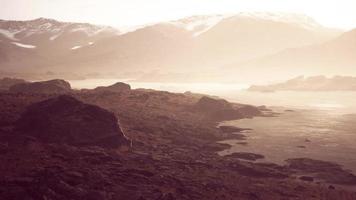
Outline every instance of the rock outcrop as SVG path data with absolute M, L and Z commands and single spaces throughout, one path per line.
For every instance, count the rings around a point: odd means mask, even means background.
M 67 93 L 72 91 L 70 83 L 66 81 L 58 79 L 53 80 L 37 82 L 25 83 L 16 84 L 9 88 L 10 92 L 21 93 L 33 93 L 54 94 L 62 94 Z
M 42 142 L 67 144 L 71 145 L 82 146 L 92 145 L 110 148 L 116 148 L 122 146 L 130 146 L 130 140 L 126 138 L 119 125 L 118 120 L 113 113 L 110 112 L 97 106 L 86 104 L 68 95 L 63 95 L 58 97 L 46 100 L 29 106 L 27 110 L 15 124 L 15 129 L 17 133 L 35 138 Z
M 237 105 L 230 103 L 224 99 L 220 99 L 204 96 L 194 105 L 193 111 L 203 112 L 206 116 L 215 120 L 221 120 L 238 119 L 238 118 L 254 116 L 261 114 L 261 111 L 256 107 L 248 105 L 240 105 L 242 104 Z
M 209 110 L 213 111 L 224 110 L 230 110 L 232 109 L 232 105 L 227 101 L 223 99 L 217 99 L 205 96 L 204 96 L 197 102 L 196 107 L 199 110 Z
M 226 155 L 223 157 L 234 158 L 240 159 L 244 160 L 255 161 L 259 159 L 264 159 L 265 157 L 263 155 L 259 154 L 252 153 L 246 152 L 236 152 L 228 155 Z
M 114 84 L 109 86 L 101 86 L 94 89 L 94 91 L 99 92 L 120 92 L 127 91 L 131 90 L 131 86 L 128 84 L 120 82 L 118 82 Z
M 5 77 L 5 78 L 0 79 L 0 91 L 3 90 L 7 90 L 12 86 L 17 84 L 26 83 L 26 81 L 22 79 L 12 78 Z

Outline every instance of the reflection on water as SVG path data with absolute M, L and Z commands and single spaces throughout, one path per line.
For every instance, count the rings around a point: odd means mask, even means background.
M 277 117 L 259 117 L 252 119 L 245 119 L 225 122 L 222 124 L 254 129 L 244 134 L 248 135 L 247 145 L 239 145 L 236 140 L 223 141 L 233 146 L 231 149 L 221 152 L 221 154 L 227 154 L 240 151 L 261 154 L 267 156 L 264 161 L 268 161 L 283 164 L 285 159 L 292 158 L 306 157 L 316 159 L 336 162 L 356 172 L 356 115 L 352 114 L 343 114 L 338 111 L 322 110 L 297 110 L 294 112 L 283 112 L 283 114 Z

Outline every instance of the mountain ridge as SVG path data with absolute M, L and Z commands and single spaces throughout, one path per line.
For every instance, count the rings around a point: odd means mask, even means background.
M 43 73 L 47 71 L 60 72 L 69 70 L 74 73 L 90 73 L 104 71 L 113 75 L 117 72 L 126 73 L 136 72 L 149 73 L 158 69 L 164 73 L 179 72 L 199 73 L 203 70 L 213 74 L 219 71 L 220 67 L 232 63 L 237 63 L 261 57 L 278 52 L 285 49 L 325 42 L 339 35 L 341 31 L 327 28 L 316 24 L 311 18 L 298 16 L 294 19 L 292 15 L 284 20 L 279 20 L 285 15 L 271 14 L 241 14 L 231 15 L 194 16 L 173 21 L 157 23 L 142 27 L 131 32 L 119 34 L 112 32 L 91 36 L 83 32 L 83 26 L 87 25 L 92 33 L 102 29 L 89 24 L 78 24 L 65 32 L 67 33 L 56 38 L 56 34 L 41 35 L 17 41 L 6 40 L 0 30 L 0 42 L 5 44 L 0 50 L 0 61 L 5 70 L 18 71 L 26 71 Z M 40 18 L 32 21 L 42 24 L 44 29 L 48 29 L 48 23 L 51 19 Z M 90 26 L 96 27 L 91 31 Z

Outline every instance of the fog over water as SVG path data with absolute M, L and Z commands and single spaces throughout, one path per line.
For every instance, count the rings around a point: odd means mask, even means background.
M 264 93 L 262 92 L 250 92 L 245 90 L 249 87 L 249 84 L 237 83 L 182 83 L 138 82 L 130 81 L 130 79 L 86 79 L 84 80 L 74 80 L 70 81 L 73 88 L 80 89 L 86 88 L 91 89 L 100 86 L 107 86 L 115 83 L 121 81 L 129 83 L 133 89 L 140 88 L 153 89 L 174 92 L 183 92 L 190 91 L 196 93 L 200 93 L 218 96 L 234 102 L 256 105 L 277 106 L 282 106 L 290 108 L 327 110 L 331 110 L 348 113 L 356 113 L 356 92 L 350 91 L 322 91 L 318 92 L 310 91 L 280 91 Z

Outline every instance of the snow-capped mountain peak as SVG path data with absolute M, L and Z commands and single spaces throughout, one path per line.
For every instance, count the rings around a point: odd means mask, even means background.
M 268 20 L 278 22 L 288 23 L 300 26 L 307 29 L 311 29 L 322 28 L 322 26 L 312 18 L 306 15 L 302 14 L 295 13 L 275 12 L 242 12 L 238 14 L 237 13 L 236 17 L 246 17 L 250 18 Z
M 33 19 L 35 20 L 23 21 L 10 21 L 0 20 L 0 34 L 3 35 L 9 39 L 14 41 L 23 39 L 29 37 L 33 35 L 46 34 L 46 33 L 50 34 L 49 40 L 54 40 L 58 38 L 61 34 L 66 33 L 83 32 L 89 37 L 90 37 L 102 32 L 109 32 L 119 34 L 119 31 L 113 28 L 106 26 L 100 26 L 84 23 L 76 23 L 62 22 L 51 19 L 43 18 Z
M 222 20 L 230 16 L 228 15 L 202 15 L 200 16 L 194 16 L 185 18 L 180 20 L 174 21 L 169 22 L 169 23 L 192 32 L 194 37 L 198 36 L 212 28 Z
M 236 14 L 214 15 L 206 15 L 194 16 L 181 19 L 173 21 L 167 22 L 168 23 L 184 29 L 193 33 L 193 36 L 196 37 L 206 32 L 216 25 L 222 21 L 226 19 L 232 19 L 249 18 L 259 20 L 265 20 L 278 22 L 287 23 L 311 30 L 318 29 L 323 27 L 312 18 L 306 15 L 302 14 L 291 13 L 275 12 L 241 12 Z

